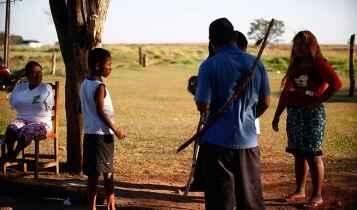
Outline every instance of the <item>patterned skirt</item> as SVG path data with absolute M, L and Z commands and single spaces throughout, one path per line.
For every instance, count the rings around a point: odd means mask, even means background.
M 287 122 L 286 127 L 288 138 L 288 145 L 286 151 L 295 155 L 311 156 L 315 156 L 322 155 L 321 147 L 323 139 L 326 122 L 326 116 L 324 107 L 322 104 L 317 106 L 309 108 L 305 107 L 287 107 Z

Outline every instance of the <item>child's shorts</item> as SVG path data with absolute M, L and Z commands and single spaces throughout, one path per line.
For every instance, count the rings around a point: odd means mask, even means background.
M 113 173 L 113 166 L 114 144 L 114 139 L 113 135 L 106 135 L 88 134 L 84 134 L 83 151 L 83 170 L 84 174 L 88 176 L 92 176 L 99 175 L 103 173 Z

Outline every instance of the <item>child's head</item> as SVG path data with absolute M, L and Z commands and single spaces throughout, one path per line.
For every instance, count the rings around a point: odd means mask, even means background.
M 309 31 L 299 31 L 295 36 L 293 40 L 292 52 L 291 56 L 293 57 L 291 58 L 302 57 L 308 57 L 314 59 L 322 56 L 321 53 L 319 45 L 315 36 Z
M 109 51 L 105 49 L 101 48 L 94 48 L 89 52 L 88 59 L 88 64 L 91 74 L 106 77 L 111 73 L 111 66 L 112 62 L 111 59 L 111 55 Z
M 234 31 L 235 35 L 235 40 L 237 45 L 242 51 L 246 51 L 248 44 L 247 38 L 245 36 L 242 32 L 238 31 Z

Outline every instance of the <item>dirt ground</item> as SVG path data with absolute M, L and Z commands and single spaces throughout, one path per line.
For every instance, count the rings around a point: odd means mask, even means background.
M 159 176 L 150 180 L 139 177 L 131 176 L 134 178 L 128 179 L 122 177 L 120 181 L 116 180 L 115 187 L 119 209 L 156 209 L 160 210 L 173 209 L 188 209 L 195 210 L 204 209 L 204 198 L 202 193 L 191 193 L 185 197 L 177 193 L 183 182 L 176 180 L 185 180 L 187 177 L 176 177 L 171 180 L 161 180 Z M 324 194 L 325 203 L 321 209 L 357 209 L 357 159 L 351 159 L 334 161 L 326 159 L 326 176 L 323 196 Z M 263 163 L 262 167 L 265 203 L 268 210 L 284 210 L 304 209 L 304 202 L 292 203 L 288 203 L 283 200 L 284 196 L 294 189 L 293 171 L 291 166 L 282 163 L 278 164 Z M 10 199 L 17 206 L 13 209 L 26 210 L 58 209 L 79 210 L 86 209 L 86 203 L 83 201 L 72 201 L 71 197 L 63 198 L 71 200 L 71 206 L 63 206 L 62 200 L 54 202 L 51 198 L 40 197 L 28 198 L 24 192 L 15 196 L 0 194 L 0 204 L 5 198 Z M 45 173 L 41 177 L 39 181 L 34 181 L 31 176 L 26 176 L 12 177 L 11 180 L 20 180 L 27 182 L 38 183 L 38 190 L 47 184 L 60 186 L 77 188 L 79 193 L 85 194 L 85 177 L 81 176 L 72 176 L 64 174 L 57 176 Z M 309 180 L 308 187 L 308 194 L 311 187 Z M 105 208 L 99 205 L 98 210 Z

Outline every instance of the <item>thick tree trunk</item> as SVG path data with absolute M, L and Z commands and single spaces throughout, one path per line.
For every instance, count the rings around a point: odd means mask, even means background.
M 80 104 L 79 93 L 80 85 L 87 71 L 87 59 L 88 51 L 94 47 L 99 46 L 101 42 L 101 36 L 106 15 L 110 0 L 49 0 L 53 19 L 55 24 L 62 54 L 66 69 L 65 100 L 65 104 L 67 124 L 67 161 L 70 172 L 77 173 L 81 172 L 82 159 L 81 122 Z

